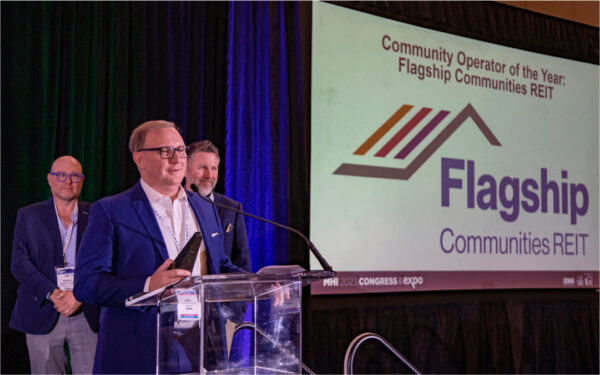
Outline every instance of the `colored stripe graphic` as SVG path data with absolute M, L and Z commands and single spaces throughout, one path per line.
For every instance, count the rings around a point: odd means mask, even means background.
M 415 159 L 405 168 L 396 168 L 344 163 L 339 166 L 332 174 L 337 174 L 364 177 L 368 177 L 394 179 L 408 180 L 463 123 L 470 117 L 483 134 L 490 144 L 494 146 L 501 146 L 501 144 L 488 127 L 470 103 L 465 106 L 465 107 L 434 139 L 431 143 L 427 145 Z
M 416 125 L 433 109 L 424 107 L 404 126 L 399 130 L 397 134 L 392 137 L 375 155 L 377 157 L 385 157 Z
M 396 124 L 399 120 L 403 118 L 405 114 L 409 112 L 413 107 L 412 105 L 403 105 L 378 129 L 352 154 L 357 155 L 363 155 L 369 151 L 373 145 L 374 145 Z
M 420 144 L 427 135 L 450 113 L 449 111 L 441 110 L 405 147 L 394 157 L 397 159 L 403 159 L 410 154 L 414 148 Z

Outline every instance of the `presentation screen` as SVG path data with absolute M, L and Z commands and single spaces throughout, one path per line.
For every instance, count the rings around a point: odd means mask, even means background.
M 325 3 L 313 3 L 310 235 L 338 276 L 312 285 L 312 294 L 470 289 L 543 288 L 598 288 L 599 70 L 597 65 L 543 55 L 427 29 Z M 310 268 L 320 268 L 313 256 Z

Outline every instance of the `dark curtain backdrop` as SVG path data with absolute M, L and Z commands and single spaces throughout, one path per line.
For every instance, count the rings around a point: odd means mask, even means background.
M 461 374 L 569 374 L 598 373 L 599 312 L 597 291 L 591 290 L 570 291 L 560 290 L 530 291 L 509 290 L 505 291 L 477 291 L 431 292 L 353 296 L 315 296 L 310 301 L 309 325 L 318 328 L 319 333 L 305 335 L 304 346 L 312 349 L 306 353 L 304 360 L 317 374 L 342 373 L 344 356 L 348 345 L 353 338 L 364 332 L 372 332 L 381 335 L 399 351 L 418 369 L 424 373 Z M 377 341 L 368 341 L 357 350 L 354 371 L 358 374 L 408 374 L 413 373 Z
M 256 3 L 232 2 L 229 11 L 226 128 L 226 149 L 229 156 L 225 161 L 225 189 L 229 195 L 243 203 L 246 209 L 260 216 L 299 228 L 305 226 L 297 217 L 305 218 L 302 212 L 308 205 L 308 165 L 302 162 L 309 151 L 305 135 L 308 129 L 303 110 L 302 101 L 299 17 L 299 7 L 297 3 L 260 2 Z M 254 272 L 266 265 L 286 264 L 288 260 L 288 232 L 268 224 L 251 219 L 246 221 L 248 230 L 252 234 L 251 251 Z M 294 253 L 302 254 L 302 243 L 294 237 Z
M 126 147 L 130 131 L 143 121 L 161 118 L 177 122 L 187 143 L 204 137 L 212 140 L 221 150 L 220 179 L 216 189 L 242 201 L 246 210 L 308 232 L 310 140 L 310 64 L 311 4 L 303 2 L 2 2 L 2 103 L 2 309 L 2 373 L 21 373 L 29 371 L 24 335 L 7 328 L 18 285 L 10 273 L 12 234 L 17 208 L 49 197 L 45 176 L 53 159 L 68 153 L 81 160 L 86 176 L 82 198 L 89 201 L 122 191 L 135 183 L 139 177 Z M 319 373 L 341 373 L 344 350 L 353 337 L 368 329 L 380 333 L 423 371 L 434 373 L 466 372 L 473 373 L 598 373 L 598 294 L 594 291 L 486 291 L 346 296 L 304 296 L 304 362 Z M 598 64 L 598 29 L 489 2 L 354 2 L 341 5 L 444 31 L 510 46 Z M 307 267 L 308 254 L 299 238 L 247 219 L 254 271 L 268 264 L 300 264 Z M 375 344 L 357 356 L 357 371 L 367 373 L 390 373 L 407 371 Z
M 227 28 L 227 3 L 123 2 L 11 2 L 2 4 L 2 173 L 18 183 L 3 184 L 3 202 L 8 197 L 7 207 L 20 206 L 48 197 L 49 190 L 44 180 L 53 158 L 70 153 L 82 162 L 86 176 L 82 197 L 90 201 L 119 192 L 133 184 L 139 178 L 127 148 L 129 134 L 134 127 L 149 119 L 167 119 L 178 123 L 187 142 L 205 136 L 222 145 L 225 135 L 225 87 Z

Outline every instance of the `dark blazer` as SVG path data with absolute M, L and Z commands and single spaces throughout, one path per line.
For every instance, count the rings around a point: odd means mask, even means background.
M 221 207 L 217 207 L 224 234 L 224 252 L 231 260 L 233 264 L 251 273 L 251 265 L 246 228 L 245 223 L 244 216 L 233 211 Z M 215 202 L 231 207 L 240 211 L 243 211 L 241 203 L 236 201 L 221 194 L 213 192 Z
M 246 229 L 244 216 L 234 211 L 217 206 L 218 211 L 224 234 L 224 252 L 229 257 L 233 264 L 246 271 L 251 273 L 251 263 Z M 224 304 L 229 311 L 228 318 L 232 321 L 238 324 L 244 321 L 244 315 L 248 304 L 243 302 L 233 302 Z M 241 203 L 223 195 L 213 191 L 214 202 L 221 204 L 243 211 Z
M 122 193 L 101 199 L 94 203 L 89 216 L 88 229 L 82 240 L 81 250 L 78 254 L 74 289 L 75 297 L 84 302 L 101 305 L 100 328 L 93 373 L 154 373 L 156 369 L 156 308 L 124 307 L 124 302 L 128 297 L 143 291 L 145 281 L 168 257 L 167 249 L 151 206 L 139 182 L 134 187 Z M 210 274 L 241 271 L 223 254 L 223 234 L 215 207 L 190 192 L 186 192 L 204 238 L 207 254 L 207 267 Z
M 52 330 L 58 319 L 59 315 L 51 301 L 46 299 L 47 294 L 53 291 L 57 286 L 55 267 L 63 267 L 62 253 L 63 249 L 59 226 L 52 197 L 45 201 L 36 203 L 19 209 L 17 213 L 12 250 L 11 271 L 20 284 L 17 293 L 17 299 L 11 317 L 9 327 L 23 332 L 33 334 L 47 334 Z M 76 251 L 79 252 L 80 243 L 87 225 L 91 203 L 78 201 L 78 214 Z M 95 306 L 83 305 L 83 311 L 92 330 L 98 332 L 99 316 L 99 308 Z

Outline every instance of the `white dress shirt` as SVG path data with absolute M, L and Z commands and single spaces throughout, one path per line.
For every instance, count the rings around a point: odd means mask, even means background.
M 193 211 L 189 203 L 184 189 L 180 186 L 176 199 L 172 201 L 169 196 L 164 196 L 140 179 L 140 183 L 150 203 L 167 249 L 168 253 L 170 259 L 175 259 L 180 250 L 182 249 L 194 233 L 200 231 L 198 223 Z M 196 276 L 206 274 L 206 251 L 204 239 L 200 246 L 197 258 L 192 271 L 192 275 Z M 148 291 L 149 283 L 148 277 L 144 291 Z

